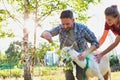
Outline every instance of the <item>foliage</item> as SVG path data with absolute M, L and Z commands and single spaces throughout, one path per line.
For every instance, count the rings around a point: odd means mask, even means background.
M 39 56 L 40 59 L 43 59 L 45 54 L 48 49 L 49 52 L 50 48 L 50 45 L 46 43 L 42 43 L 41 45 L 40 43 L 40 46 L 37 50 L 36 52 L 40 54 L 36 55 Z
M 62 67 L 52 66 L 42 66 L 44 67 L 40 67 L 40 70 L 41 74 L 39 74 L 43 76 L 44 74 L 44 76 L 47 75 L 45 76 L 52 74 L 50 75 L 54 75 L 56 72 L 57 70 L 58 72 L 62 70 Z
M 27 0 L 29 1 L 28 6 L 28 11 L 30 15 L 31 16 L 35 16 L 36 12 L 36 10 L 38 7 L 37 13 L 38 17 L 37 15 L 37 21 L 40 23 L 37 25 L 41 25 L 41 22 L 43 22 L 45 18 L 46 18 L 51 15 L 54 15 L 55 12 L 59 14 L 60 14 L 61 11 L 67 9 L 71 9 L 75 14 L 76 15 L 77 15 L 76 19 L 79 21 L 84 22 L 86 22 L 87 19 L 90 18 L 90 17 L 86 15 L 86 11 L 88 10 L 90 4 L 96 4 L 100 2 L 100 0 L 43 0 L 45 1 L 41 0 Z M 4 9 L 1 9 L 0 12 L 0 22 L 4 22 L 4 23 L 6 27 L 8 23 L 9 24 L 8 18 L 9 19 L 11 19 L 18 24 L 19 22 L 19 25 L 23 27 L 23 23 L 24 24 L 22 21 L 24 20 L 24 10 L 25 6 L 24 4 L 24 0 L 1 0 L 0 3 L 2 3 L 4 7 Z M 12 32 L 8 33 L 6 33 L 6 32 L 2 30 L 3 26 L 3 25 L 0 24 L 0 37 L 14 37 L 13 33 Z M 38 5 L 36 8 L 36 2 Z M 9 8 L 7 6 L 8 4 Z M 9 36 L 6 36 L 7 35 Z
M 20 77 L 21 77 L 22 73 L 22 70 L 18 68 L 15 68 L 11 70 L 11 74 L 13 75 L 10 76 L 17 77 L 15 78 Z
M 10 45 L 6 51 L 5 52 L 6 56 L 7 54 L 8 61 L 15 63 L 19 61 L 20 58 L 21 60 L 22 47 L 21 48 L 22 44 L 22 43 L 18 41 L 10 43 Z
M 0 58 L 1 56 L 0 60 L 4 62 L 0 65 L 1 67 L 1 69 L 5 69 L 6 67 L 6 69 L 10 68 L 10 64 L 12 69 L 16 64 L 18 66 L 16 67 L 22 68 L 23 64 L 22 62 L 24 58 L 23 50 L 22 46 L 22 42 L 18 41 L 15 41 L 11 43 L 10 44 L 7 50 L 6 51 L 4 56 L 6 56 L 6 58 L 1 55 Z M 39 61 L 37 60 L 40 60 L 40 62 L 43 61 L 45 53 L 46 55 L 46 51 L 48 51 L 57 50 L 59 47 L 56 43 L 46 44 L 48 43 L 43 43 L 39 45 L 41 46 L 36 49 L 35 59 L 35 63 L 38 64 L 39 64 Z M 28 47 L 30 55 L 30 57 L 33 56 L 31 54 L 33 49 L 32 46 L 32 45 L 33 44 L 29 43 Z M 58 51 L 57 53 L 59 53 Z M 31 59 L 33 58 L 31 58 L 29 58 Z
M 0 77 L 3 77 L 5 80 L 5 78 L 9 77 L 10 74 L 8 70 L 0 70 Z
M 43 65 L 44 54 L 45 56 L 46 52 L 47 51 L 52 51 L 56 49 L 57 51 L 58 46 L 54 43 L 48 44 L 45 42 L 46 43 L 41 43 L 39 47 L 36 49 L 36 53 L 35 58 L 38 63 L 39 61 L 37 60 L 38 58 Z
M 23 54 L 23 47 L 22 47 L 22 42 L 21 41 L 14 41 L 10 43 L 9 47 L 8 47 L 8 49 L 5 51 L 5 55 L 4 55 L 6 57 L 2 58 L 2 56 L 0 56 L 1 58 L 0 60 L 4 62 L 0 65 L 2 69 L 5 69 L 5 68 L 10 68 L 10 65 L 12 69 L 15 65 L 17 65 L 17 67 L 22 68 L 23 64 L 22 62 L 23 62 L 23 59 L 24 59 L 24 54 Z M 32 46 L 31 43 L 28 44 L 29 53 L 32 53 Z M 5 59 L 4 59 L 5 58 Z
M 13 66 L 17 64 L 15 63 L 2 63 L 0 66 L 1 71 L 2 70 L 7 69 L 11 69 L 15 67 Z
M 3 9 L 0 9 L 0 37 L 14 37 L 14 35 L 10 29 L 6 30 L 3 30 L 2 28 L 3 26 L 7 26 L 8 22 L 7 21 L 7 11 Z
M 2 22 L 6 17 L 6 11 L 2 9 L 0 9 L 0 14 L 1 18 L 0 16 L 0 22 Z
M 15 69 L 11 69 L 11 72 L 9 69 L 1 70 L 0 71 L 0 77 L 3 77 L 4 79 L 11 76 L 13 77 L 17 77 L 15 78 L 23 76 L 22 75 L 22 70 L 20 69 L 13 68 Z
M 110 66 L 114 66 L 118 64 L 119 64 L 119 60 L 117 55 L 111 55 L 110 58 Z
M 1 53 L 0 54 L 0 64 L 8 62 L 7 61 L 7 56 Z
M 119 71 L 120 71 L 120 64 L 119 59 L 117 55 L 111 55 L 110 58 L 110 64 L 111 70 L 112 72 Z
M 91 16 L 88 16 L 86 12 L 89 8 L 90 5 L 92 4 L 96 4 L 100 2 L 100 0 L 71 0 L 67 3 L 70 8 L 72 8 L 72 9 L 77 17 L 76 16 L 77 21 L 79 21 L 85 23 L 86 23 L 87 19 L 91 18 L 89 17 Z

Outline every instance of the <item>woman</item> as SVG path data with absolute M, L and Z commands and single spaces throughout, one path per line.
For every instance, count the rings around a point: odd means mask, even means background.
M 96 55 L 96 56 L 98 63 L 99 63 L 102 57 L 106 54 L 112 50 L 119 44 L 120 40 L 120 14 L 118 10 L 116 5 L 112 5 L 112 6 L 106 8 L 105 11 L 105 16 L 106 20 L 105 25 L 104 32 L 100 40 L 99 41 L 100 46 L 103 44 L 107 36 L 109 31 L 111 30 L 114 34 L 116 37 L 113 43 L 109 46 L 103 51 L 99 54 Z

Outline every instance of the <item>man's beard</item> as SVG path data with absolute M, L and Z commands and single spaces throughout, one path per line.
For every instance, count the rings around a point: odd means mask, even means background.
M 68 28 L 66 29 L 65 30 L 65 31 L 69 31 L 73 28 Z
M 64 27 L 64 30 L 68 32 L 69 31 L 74 28 L 72 26 L 65 29 Z

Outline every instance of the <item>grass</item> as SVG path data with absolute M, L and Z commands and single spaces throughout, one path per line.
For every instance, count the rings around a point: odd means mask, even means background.
M 43 76 L 45 75 L 34 77 L 33 76 L 33 80 L 65 80 L 64 73 L 62 72 L 57 72 L 57 73 L 53 75 L 49 75 Z M 112 72 L 111 77 L 112 79 L 110 80 L 120 80 L 120 71 L 118 72 Z M 4 79 L 0 79 L 1 80 L 25 80 L 22 78 L 16 78 L 18 79 L 14 78 L 8 78 Z M 91 80 L 95 80 L 97 79 L 93 79 Z
M 112 72 L 111 78 L 113 78 L 110 80 L 120 80 L 120 71 L 118 72 Z
M 65 80 L 65 75 L 63 71 L 63 68 L 49 67 L 41 67 L 40 69 L 39 67 L 39 71 L 36 67 L 35 73 L 37 73 L 37 75 L 33 76 L 32 75 L 32 80 Z M 112 79 L 110 80 L 120 80 L 120 71 L 116 72 L 112 72 L 111 77 Z M 0 79 L 1 80 L 24 80 L 24 78 L 23 77 L 19 78 L 10 77 L 5 79 L 1 78 Z M 92 80 L 96 80 L 95 77 L 94 79 L 90 79 Z M 40 72 L 37 72 L 38 71 Z M 41 72 L 43 73 L 40 73 Z M 39 75 L 38 76 L 38 74 L 39 74 Z

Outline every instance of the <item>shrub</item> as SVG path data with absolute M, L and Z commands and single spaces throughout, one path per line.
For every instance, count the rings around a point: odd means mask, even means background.
M 115 55 L 111 55 L 110 58 L 110 65 L 111 67 L 115 65 L 119 64 L 119 60 L 117 56 Z
M 0 70 L 0 77 L 3 77 L 4 79 L 10 76 L 10 72 L 7 70 Z
M 16 77 L 16 78 L 21 76 L 22 72 L 21 69 L 15 68 L 16 69 L 12 69 L 11 72 L 12 77 Z

